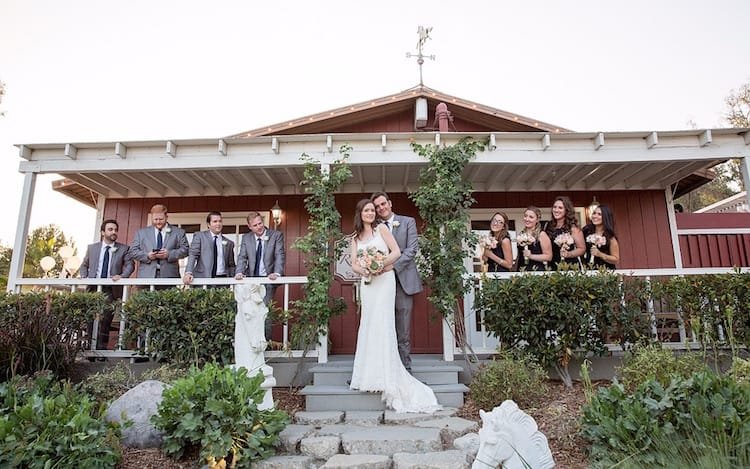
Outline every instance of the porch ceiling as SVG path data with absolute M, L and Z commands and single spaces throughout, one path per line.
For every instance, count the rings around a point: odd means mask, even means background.
M 491 143 L 466 168 L 464 176 L 478 192 L 501 191 L 620 190 L 664 189 L 688 177 L 711 178 L 704 170 L 732 157 L 750 156 L 750 135 L 746 129 L 714 129 L 672 132 L 592 133 L 544 133 L 444 134 L 428 133 L 406 134 L 351 134 L 265 137 L 225 140 L 201 140 L 21 145 L 21 172 L 58 173 L 67 180 L 53 184 L 55 189 L 92 206 L 97 193 L 109 198 L 140 198 L 144 197 L 302 194 L 303 165 L 298 156 L 305 152 L 324 163 L 332 163 L 338 156 L 338 146 L 348 142 L 353 148 L 349 161 L 354 175 L 342 189 L 342 193 L 369 193 L 374 191 L 407 192 L 417 188 L 420 171 L 427 163 L 410 149 L 410 143 L 453 143 L 465 135 Z

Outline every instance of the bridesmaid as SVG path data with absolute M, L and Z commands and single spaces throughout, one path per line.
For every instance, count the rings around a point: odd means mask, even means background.
M 517 268 L 518 271 L 541 271 L 546 270 L 547 264 L 552 258 L 552 250 L 550 238 L 541 228 L 541 210 L 535 206 L 530 206 L 525 210 L 523 220 L 524 224 L 524 228 L 517 236 L 517 242 L 519 249 Z
M 509 272 L 512 268 L 513 263 L 511 241 L 508 232 L 508 216 L 502 212 L 496 212 L 493 216 L 490 222 L 490 228 L 491 236 L 497 240 L 497 246 L 492 249 L 485 248 L 482 257 L 483 260 L 487 262 L 488 268 L 488 272 Z
M 591 223 L 587 225 L 582 229 L 586 240 L 586 261 L 589 266 L 596 268 L 602 266 L 614 270 L 619 260 L 619 244 L 615 232 L 613 211 L 606 205 L 599 205 L 591 214 Z
M 581 257 L 585 252 L 586 247 L 582 230 L 579 228 L 572 202 L 567 196 L 558 196 L 555 200 L 551 209 L 552 219 L 546 226 L 546 232 L 552 242 L 552 255 L 551 266 L 552 270 L 558 270 L 560 263 L 566 263 L 581 267 Z M 566 237 L 573 242 L 564 247 L 561 241 Z

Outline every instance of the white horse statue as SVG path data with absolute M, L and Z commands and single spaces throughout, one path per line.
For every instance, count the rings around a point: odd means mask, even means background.
M 265 364 L 264 352 L 267 346 L 265 335 L 265 320 L 268 310 L 263 301 L 265 294 L 265 286 L 255 283 L 242 283 L 235 286 L 235 296 L 237 303 L 237 313 L 235 317 L 235 335 L 234 339 L 235 367 L 243 367 L 247 369 L 250 376 L 254 376 L 261 370 L 265 378 L 261 387 L 266 390 L 263 402 L 257 406 L 260 410 L 273 408 L 272 387 L 276 384 L 272 368 Z
M 480 447 L 471 469 L 503 468 L 508 469 L 545 469 L 554 468 L 555 464 L 546 438 L 538 429 L 536 422 L 532 417 L 520 410 L 515 402 L 511 400 L 505 400 L 499 407 L 495 407 L 490 413 L 479 410 L 483 425 L 479 432 Z

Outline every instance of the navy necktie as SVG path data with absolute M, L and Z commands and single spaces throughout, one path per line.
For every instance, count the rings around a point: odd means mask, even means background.
M 216 277 L 217 273 L 218 255 L 218 249 L 217 244 L 218 240 L 218 236 L 214 236 L 213 249 L 213 263 L 212 267 L 211 276 L 212 278 Z
M 108 278 L 110 257 L 110 246 L 105 246 L 105 251 L 103 257 L 102 267 L 101 269 L 100 278 Z
M 258 238 L 255 256 L 255 264 L 253 274 L 253 276 L 258 277 L 260 276 L 260 265 L 262 261 L 262 238 Z
M 162 231 L 158 229 L 157 240 L 156 250 L 161 250 L 163 246 L 163 242 Z

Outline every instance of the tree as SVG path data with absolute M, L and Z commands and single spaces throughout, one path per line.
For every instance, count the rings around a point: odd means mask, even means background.
M 743 181 L 740 168 L 740 161 L 735 158 L 712 168 L 716 174 L 714 180 L 687 194 L 675 200 L 685 207 L 687 211 L 694 211 L 735 194 L 743 189 Z M 737 90 L 731 90 L 729 95 L 725 99 L 727 109 L 724 115 L 725 121 L 734 128 L 750 128 L 750 83 L 745 83 Z
M 12 249 L 6 246 L 0 245 L 0 290 L 5 290 L 7 286 L 10 264 L 12 256 Z
M 56 262 L 55 267 L 48 272 L 49 276 L 54 277 L 58 276 L 63 263 L 63 261 L 59 254 L 60 248 L 66 245 L 73 245 L 73 240 L 67 238 L 60 228 L 54 224 L 50 224 L 45 226 L 39 227 L 33 230 L 27 241 L 26 255 L 23 272 L 24 277 L 44 277 L 44 272 L 40 265 L 40 260 L 46 256 L 50 256 L 54 258 Z

